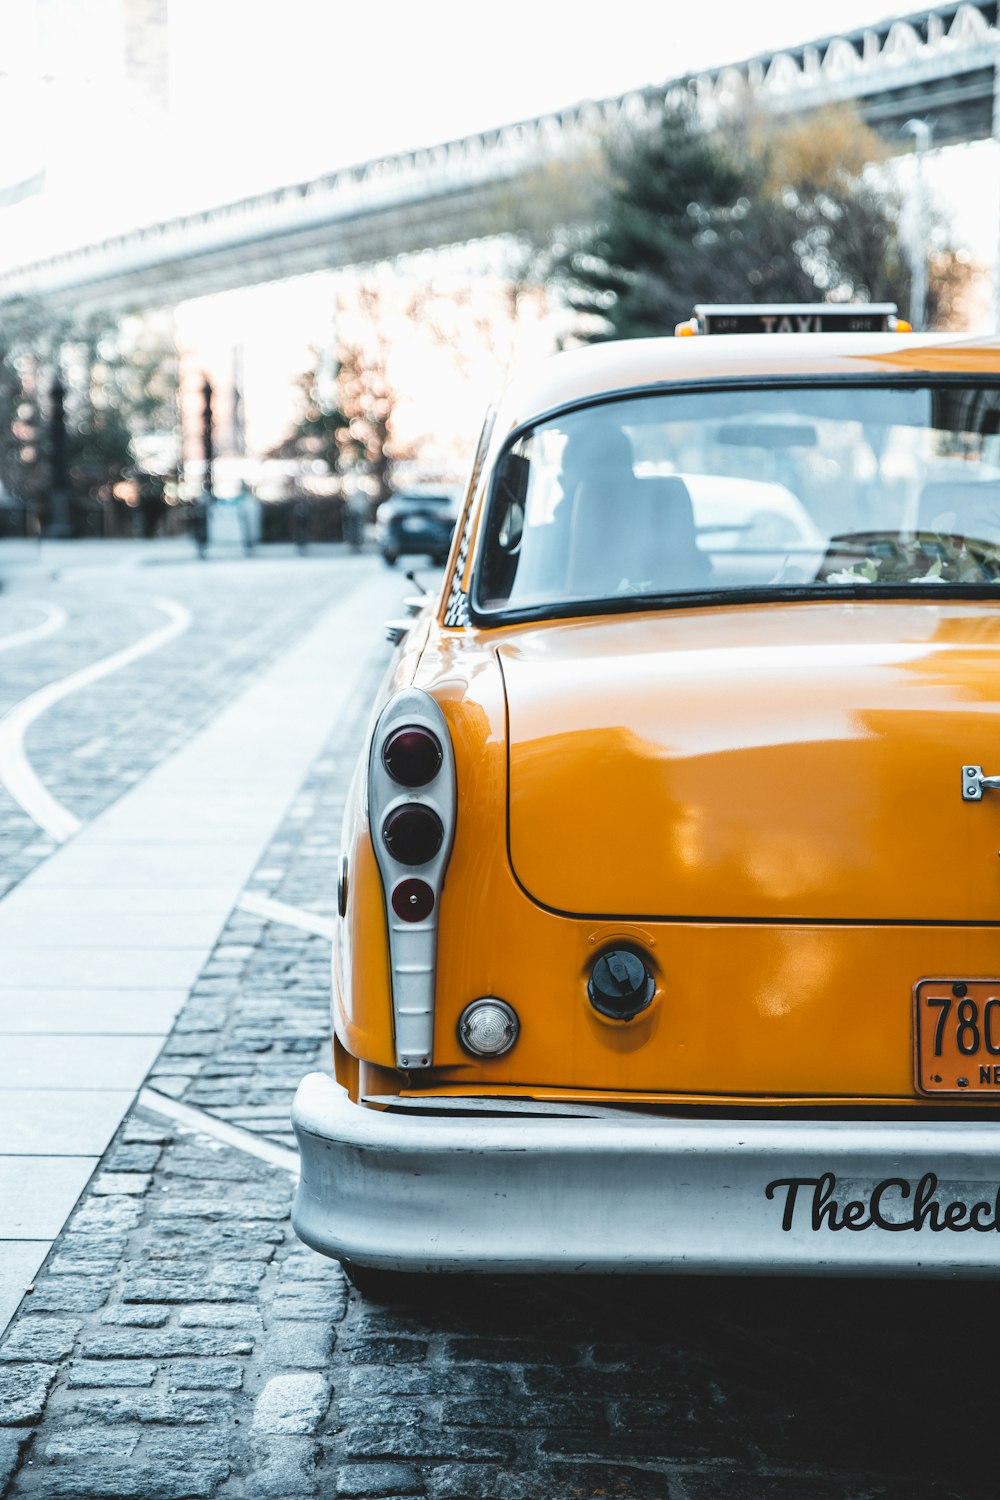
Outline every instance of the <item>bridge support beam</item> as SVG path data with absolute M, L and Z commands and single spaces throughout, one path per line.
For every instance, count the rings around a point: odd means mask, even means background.
M 344 268 L 511 231 L 514 227 L 511 205 L 526 175 L 587 161 L 603 128 L 640 118 L 677 93 L 693 91 L 707 113 L 723 110 L 745 89 L 763 109 L 780 116 L 801 115 L 839 103 L 851 103 L 894 149 L 900 149 L 900 127 L 915 116 L 933 124 L 935 147 L 1000 137 L 998 0 L 966 0 L 855 31 L 600 101 L 442 144 L 372 161 L 196 214 L 127 232 L 106 241 L 0 271 L 0 305 L 22 296 L 44 297 L 52 311 L 123 310 L 171 306 L 184 299 L 316 271 Z M 593 212 L 585 200 L 579 214 Z

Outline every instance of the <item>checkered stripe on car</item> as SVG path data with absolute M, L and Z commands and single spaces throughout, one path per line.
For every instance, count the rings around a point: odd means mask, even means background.
M 465 523 L 456 558 L 452 581 L 444 616 L 444 625 L 450 627 L 461 628 L 469 623 L 468 596 L 462 585 L 473 530 L 473 507 L 470 506 L 466 516 Z

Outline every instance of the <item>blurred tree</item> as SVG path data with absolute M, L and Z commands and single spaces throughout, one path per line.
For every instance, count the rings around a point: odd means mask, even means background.
M 323 462 L 331 475 L 341 471 L 342 447 L 338 436 L 348 427 L 348 420 L 339 403 L 336 386 L 336 371 L 330 379 L 323 376 L 328 362 L 314 346 L 310 368 L 297 378 L 296 418 L 288 435 L 269 452 L 269 457 Z
M 975 262 L 969 251 L 946 248 L 931 251 L 928 282 L 928 298 L 931 326 L 940 331 L 956 331 L 968 329 L 973 314 L 977 288 L 988 282 L 988 268 Z
M 353 332 L 343 339 L 337 353 L 337 388 L 342 409 L 347 421 L 347 429 L 339 434 L 345 470 L 361 480 L 360 487 L 367 495 L 372 510 L 392 493 L 393 470 L 400 461 L 415 457 L 414 451 L 400 442 L 395 420 L 400 398 L 390 370 L 394 341 L 399 335 L 399 327 L 384 285 L 376 274 L 355 286 L 350 296 L 350 307 L 343 300 L 338 307 L 338 319 Z
M 364 488 L 375 506 L 392 493 L 391 479 L 394 460 L 392 441 L 392 416 L 396 397 L 387 375 L 384 353 L 378 349 L 368 352 L 356 345 L 343 345 L 338 352 L 337 386 L 345 423 L 337 435 L 343 460 L 343 470 L 366 478 Z
M 0 503 L 3 507 L 3 531 L 19 534 L 27 533 L 34 512 L 40 467 L 40 415 L 31 380 L 31 371 L 25 360 L 8 345 L 0 343 Z
M 376 503 L 391 493 L 391 421 L 395 395 L 387 379 L 384 362 L 378 355 L 368 355 L 357 345 L 343 344 L 337 350 L 330 389 L 324 390 L 320 372 L 325 361 L 314 348 L 315 365 L 297 378 L 300 414 L 286 438 L 269 451 L 269 457 L 323 462 L 329 473 L 364 481 L 362 487 Z
M 591 339 L 642 336 L 671 330 L 681 316 L 690 316 L 691 288 L 700 283 L 700 255 L 707 236 L 716 237 L 723 212 L 742 214 L 741 179 L 735 163 L 695 125 L 692 110 L 685 106 L 668 106 L 651 126 L 611 140 L 606 147 L 607 183 L 594 228 L 571 239 L 554 271 L 566 283 L 569 305 L 586 318 L 580 336 Z
M 806 275 L 811 300 L 827 298 L 845 301 L 894 301 L 905 315 L 910 295 L 910 274 L 901 237 L 902 197 L 882 167 L 889 157 L 885 143 L 847 106 L 836 105 L 776 131 L 763 117 L 743 123 L 747 165 L 755 180 L 757 212 L 766 215 L 786 239 L 790 261 Z
M 608 187 L 608 165 L 598 137 L 591 147 L 564 159 L 556 159 L 521 172 L 504 187 L 497 187 L 494 198 L 495 234 L 505 244 L 504 267 L 508 283 L 511 314 L 515 322 L 519 314 L 521 298 L 545 286 L 574 226 L 594 222 Z
M 39 303 L 26 299 L 6 305 L 0 342 L 0 484 L 9 500 L 6 522 L 10 529 L 23 533 L 40 525 L 47 493 L 46 425 L 40 393 L 43 388 L 45 366 L 50 353 L 48 322 Z
M 157 314 L 149 314 L 139 318 L 130 318 L 112 329 L 98 349 L 107 367 L 116 402 L 130 433 L 132 453 L 138 458 L 145 441 L 161 435 L 179 447 L 179 360 L 171 320 Z
M 887 149 L 848 106 L 833 108 L 781 128 L 769 117 L 745 116 L 709 134 L 699 127 L 691 104 L 668 104 L 655 120 L 609 146 L 610 183 L 596 229 L 583 231 L 558 264 L 571 306 L 585 318 L 579 335 L 587 340 L 666 334 L 700 302 L 793 301 L 895 301 L 904 314 L 909 302 L 909 271 L 901 239 L 902 197 L 885 166 Z M 943 315 L 945 301 L 954 306 L 963 265 L 944 245 L 941 223 L 933 229 L 940 259 L 932 262 L 930 315 Z
M 326 358 L 314 349 L 312 368 L 298 378 L 300 414 L 289 435 L 269 453 L 271 457 L 323 459 L 330 472 L 342 476 L 349 507 L 356 495 L 361 497 L 367 512 L 391 494 L 393 465 L 401 458 L 412 456 L 402 451 L 393 431 L 393 419 L 398 397 L 388 369 L 392 340 L 380 285 L 376 279 L 366 279 L 344 294 L 338 306 L 338 321 L 350 326 L 350 336 L 344 336 Z M 325 366 L 330 372 L 325 378 L 320 374 Z
M 177 361 L 172 342 L 152 320 L 129 319 L 120 324 L 104 318 L 81 323 L 52 318 L 42 303 L 27 301 L 5 310 L 3 342 L 0 346 L 0 483 L 35 514 L 43 527 L 48 521 L 51 387 L 57 373 L 64 387 L 71 518 L 74 533 L 102 529 L 101 511 L 119 480 L 139 469 L 137 446 L 151 432 L 176 430 Z
M 61 330 L 52 359 L 66 386 L 67 441 L 73 522 L 76 533 L 106 530 L 116 488 L 124 478 L 147 482 L 145 449 L 148 439 L 171 433 L 176 427 L 178 368 L 174 344 L 153 325 L 138 319 L 116 324 L 104 319 L 93 319 L 85 324 Z
M 67 452 L 76 531 L 96 529 L 100 506 L 111 499 L 113 488 L 126 474 L 132 465 L 131 433 L 124 413 L 116 366 L 118 351 L 107 332 L 92 325 L 82 333 L 64 340 L 56 358 L 66 388 Z

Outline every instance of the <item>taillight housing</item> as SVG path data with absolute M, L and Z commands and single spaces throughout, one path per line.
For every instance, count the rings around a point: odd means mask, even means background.
M 410 688 L 394 695 L 380 715 L 372 738 L 368 784 L 368 815 L 372 841 L 383 884 L 392 986 L 396 1066 L 409 1071 L 432 1066 L 437 928 L 441 892 L 454 837 L 457 798 L 454 755 L 446 720 L 436 700 L 423 690 Z

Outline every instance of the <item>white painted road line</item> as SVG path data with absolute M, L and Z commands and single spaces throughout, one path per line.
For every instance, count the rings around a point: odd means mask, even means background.
M 25 750 L 24 739 L 28 727 L 50 707 L 79 690 L 158 649 L 187 629 L 193 616 L 185 607 L 168 599 L 154 598 L 150 602 L 169 616 L 169 623 L 148 634 L 129 646 L 38 690 L 14 706 L 0 721 L 0 780 L 12 797 L 49 837 L 62 844 L 80 830 L 80 821 L 48 792 L 32 768 Z
M 56 633 L 64 627 L 68 618 L 67 611 L 60 606 L 37 603 L 34 607 L 43 611 L 47 618 L 38 625 L 12 632 L 0 638 L 0 652 L 4 652 L 22 647 L 33 642 L 46 638 Z
M 146 1086 L 139 1093 L 137 1104 L 160 1116 L 168 1118 L 194 1132 L 209 1136 L 246 1154 L 251 1155 L 283 1170 L 295 1177 L 299 1175 L 299 1160 L 298 1153 L 266 1138 L 223 1121 L 204 1111 L 170 1098 Z
M 275 922 L 321 936 L 332 942 L 335 931 L 334 922 L 315 913 L 251 892 L 244 892 L 237 903 L 239 909 Z

